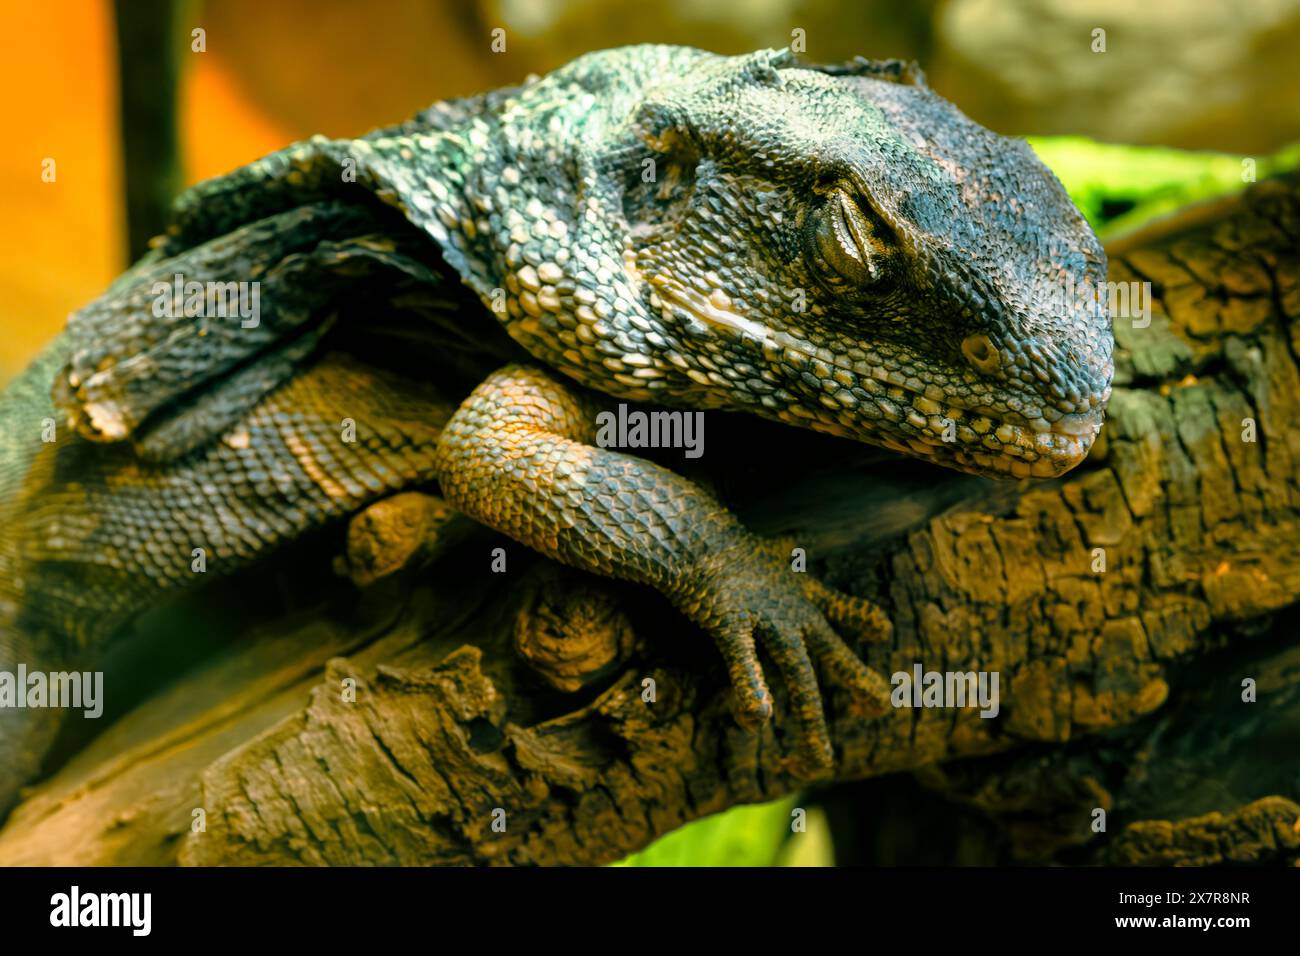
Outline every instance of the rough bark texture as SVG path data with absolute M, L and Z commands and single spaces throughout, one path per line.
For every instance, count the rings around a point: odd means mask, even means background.
M 834 689 L 827 699 L 840 782 L 912 770 L 924 791 L 995 831 L 1002 849 L 982 857 L 1144 863 L 1295 862 L 1300 842 L 1300 661 L 1290 609 L 1300 596 L 1300 179 L 1261 183 L 1242 197 L 1188 213 L 1111 248 L 1113 280 L 1150 281 L 1155 298 L 1149 327 L 1117 317 L 1117 384 L 1102 442 L 1085 465 L 1058 482 L 1000 484 L 879 457 L 867 449 L 738 418 L 712 417 L 703 474 L 755 530 L 789 536 L 828 582 L 881 602 L 896 624 L 892 645 L 861 648 L 865 660 L 880 671 L 998 671 L 1002 711 L 984 720 L 972 709 L 899 709 L 872 723 L 851 715 Z M 783 712 L 757 737 L 737 729 L 727 708 L 725 676 L 708 643 L 653 594 L 560 569 L 487 532 L 458 530 L 435 556 L 359 591 L 323 581 L 346 536 L 341 528 L 280 556 L 272 565 L 155 615 L 110 666 L 128 676 L 145 654 L 172 653 L 174 675 L 93 741 L 67 740 L 68 763 L 32 791 L 0 834 L 0 863 L 366 864 L 601 863 L 616 859 L 692 818 L 797 790 Z M 404 553 L 425 555 L 402 529 L 439 511 L 416 497 L 410 515 L 371 521 L 353 536 L 388 533 Z M 348 545 L 370 567 L 384 564 L 382 540 Z M 490 570 L 494 547 L 505 548 L 507 570 Z M 1109 815 L 1106 833 L 1093 830 L 1098 807 Z M 1256 702 L 1243 701 L 1245 679 L 1254 680 Z

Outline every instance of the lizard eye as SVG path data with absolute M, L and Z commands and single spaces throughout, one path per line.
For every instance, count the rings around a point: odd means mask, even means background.
M 889 245 L 881 229 L 843 189 L 835 189 L 829 193 L 823 206 L 813 217 L 811 237 L 812 252 L 822 271 L 832 284 L 859 287 L 876 283 L 885 276 Z

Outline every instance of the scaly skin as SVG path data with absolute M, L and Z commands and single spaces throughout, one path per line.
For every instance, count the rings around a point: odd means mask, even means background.
M 377 497 L 431 480 L 438 433 L 451 411 L 421 384 L 378 373 L 343 355 L 329 354 L 263 400 L 225 438 L 178 462 L 156 464 L 141 460 L 127 447 L 101 447 L 76 439 L 42 442 L 42 421 L 55 415 L 45 392 L 61 353 L 57 348 L 44 354 L 0 399 L 0 670 L 12 671 L 19 662 L 33 669 L 86 668 L 98 646 L 142 609 L 170 590 L 204 578 L 194 570 L 194 549 L 202 547 L 208 574 L 228 574 L 308 530 L 352 513 Z M 34 774 L 63 713 L 52 709 L 0 709 L 0 815 L 20 785 Z M 356 421 L 356 441 L 342 441 L 343 419 Z
M 19 386 L 3 427 L 31 429 L 36 385 L 52 371 L 58 413 L 81 437 L 56 451 L 58 471 L 83 490 L 76 504 L 29 476 L 3 490 L 10 511 L 135 516 L 107 536 L 95 520 L 71 530 L 69 562 L 54 569 L 42 550 L 50 529 L 19 522 L 5 528 L 12 620 L 81 636 L 90 617 L 116 623 L 153 598 L 133 591 L 109 598 L 105 564 L 130 577 L 206 542 L 229 522 L 282 529 L 241 538 L 249 560 L 307 525 L 361 506 L 383 488 L 341 496 L 303 522 L 283 520 L 334 476 L 330 462 L 303 483 L 236 482 L 237 475 L 208 475 L 215 499 L 193 493 L 196 463 L 215 462 L 226 436 L 271 410 L 310 400 L 292 389 L 320 372 L 309 362 L 330 321 L 364 323 L 377 302 L 466 331 L 493 314 L 526 358 L 489 377 L 450 420 L 430 465 L 402 479 L 438 479 L 449 504 L 564 563 L 657 587 L 715 639 L 731 671 L 738 717 L 748 725 L 767 719 L 773 704 L 755 655 L 756 638 L 781 671 L 801 733 L 801 771 L 817 772 L 831 761 L 813 660 L 847 684 L 865 713 L 883 709 L 887 686 L 848 651 L 830 624 L 887 637 L 889 625 L 876 610 L 792 573 L 778 550 L 753 538 L 711 495 L 658 465 L 594 445 L 594 414 L 609 398 L 691 409 L 733 409 L 888 447 L 941 464 L 994 477 L 1058 476 L 1086 456 L 1109 398 L 1112 342 L 1102 299 L 1062 299 L 1062 286 L 1103 283 L 1106 257 L 1081 216 L 1028 147 L 978 127 L 925 88 L 914 68 L 862 61 L 840 67 L 807 67 L 774 50 L 730 59 L 684 48 L 647 46 L 595 53 L 519 88 L 436 106 L 408 123 L 355 140 L 310 139 L 190 191 L 178 201 L 175 226 L 145 261 L 72 319 L 56 354 Z M 188 280 L 263 282 L 262 321 L 251 330 L 236 319 L 156 318 L 154 285 L 179 272 Z M 257 431 L 248 449 L 270 473 L 295 461 L 284 433 L 265 443 Z M 445 278 L 459 278 L 491 311 L 450 303 Z M 45 618 L 73 579 L 85 595 L 52 623 Z M 27 637 L 18 651 L 43 660 L 59 637 Z M 159 511 L 160 487 L 180 479 L 187 491 Z M 90 442 L 132 445 L 96 454 Z M 152 594 L 173 580 L 151 576 Z

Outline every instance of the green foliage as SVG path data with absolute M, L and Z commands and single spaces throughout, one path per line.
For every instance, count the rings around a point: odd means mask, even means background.
M 1255 159 L 1254 177 L 1259 180 L 1300 166 L 1300 142 L 1265 157 L 1247 157 L 1211 152 L 1192 152 L 1160 147 L 1138 147 L 1097 143 L 1084 137 L 1030 137 L 1028 141 L 1043 161 L 1055 172 L 1073 199 L 1103 240 L 1198 201 L 1229 195 L 1248 187 L 1246 159 Z
M 770 866 L 776 862 L 783 842 L 790 831 L 791 812 L 797 804 L 795 797 L 767 803 L 737 806 L 725 812 L 700 819 L 666 835 L 649 846 L 614 865 L 619 866 Z
M 816 806 L 808 809 L 805 831 L 792 838 L 792 811 L 801 804 L 798 795 L 767 803 L 738 806 L 722 813 L 700 819 L 666 835 L 648 847 L 612 865 L 650 867 L 693 866 L 709 867 L 784 866 L 798 867 L 834 865 L 832 840 L 825 816 Z

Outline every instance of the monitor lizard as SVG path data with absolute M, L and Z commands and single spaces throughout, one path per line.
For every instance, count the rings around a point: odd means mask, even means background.
M 650 44 L 598 52 L 519 86 L 436 104 L 410 121 L 354 139 L 311 138 L 182 194 L 169 232 L 101 297 L 73 315 L 66 330 L 0 398 L 0 670 L 81 667 L 111 634 L 166 592 L 195 579 L 196 555 L 217 573 L 245 566 L 282 543 L 401 489 L 435 486 L 449 506 L 560 562 L 656 588 L 715 641 L 730 674 L 737 720 L 751 728 L 769 719 L 775 705 L 757 654 L 760 647 L 781 676 L 798 739 L 799 771 L 813 777 L 832 763 L 816 670 L 847 688 L 865 717 L 888 708 L 888 682 L 859 661 L 840 632 L 884 641 L 891 625 L 878 608 L 791 571 L 789 552 L 752 534 L 710 491 L 643 457 L 597 445 L 595 415 L 617 401 L 692 410 L 733 410 L 884 447 L 955 469 L 998 478 L 1056 477 L 1083 460 L 1101 425 L 1112 376 L 1112 337 L 1103 295 L 1107 259 L 1088 224 L 1027 144 L 983 129 L 929 89 L 915 64 L 865 60 L 820 67 L 775 50 L 734 57 Z M 403 374 L 381 374 L 329 344 L 339 330 L 394 324 L 419 337 L 446 336 L 449 377 L 477 365 L 454 357 L 504 331 L 503 363 L 436 414 L 434 359 Z M 57 723 L 52 711 L 0 709 L 0 814 L 39 767 Z M 235 288 L 257 290 L 257 312 L 232 316 Z

